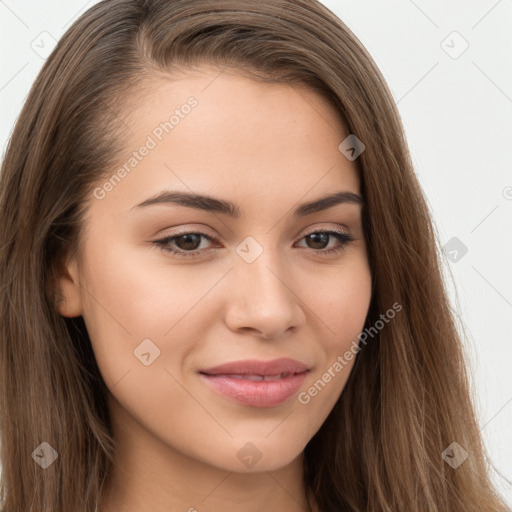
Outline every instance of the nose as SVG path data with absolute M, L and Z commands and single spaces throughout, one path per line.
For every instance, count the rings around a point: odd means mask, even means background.
M 270 255 L 270 251 L 264 251 L 252 264 L 240 259 L 236 262 L 231 277 L 232 281 L 231 290 L 225 321 L 230 329 L 239 333 L 246 332 L 254 333 L 266 339 L 277 338 L 283 335 L 288 331 L 295 331 L 305 322 L 305 316 L 301 299 L 294 290 L 295 281 L 289 269 L 285 270 L 285 264 L 278 262 L 276 257 Z

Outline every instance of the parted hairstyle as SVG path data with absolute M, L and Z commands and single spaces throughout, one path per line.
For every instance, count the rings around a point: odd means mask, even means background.
M 172 76 L 172 71 L 207 64 L 233 70 L 259 81 L 306 85 L 320 94 L 341 114 L 347 129 L 366 145 L 356 162 L 364 203 L 363 222 L 372 277 L 372 297 L 365 326 L 372 326 L 396 302 L 403 309 L 358 352 L 355 363 L 339 401 L 304 450 L 304 476 L 307 495 L 314 498 L 322 512 L 448 512 L 499 511 L 507 508 L 490 480 L 492 467 L 479 431 L 457 315 L 449 303 L 441 266 L 441 252 L 431 215 L 413 168 L 399 114 L 386 82 L 366 49 L 344 23 L 317 0 L 104 0 L 91 7 L 65 32 L 35 80 L 15 126 L 2 163 L 0 179 L 0 377 L 1 504 L 6 512 L 93 512 L 113 460 L 115 445 L 106 404 L 107 388 L 98 369 L 82 317 L 66 318 L 58 314 L 55 278 L 61 256 L 79 249 L 86 201 L 94 187 L 116 163 L 123 146 L 119 117 L 132 93 L 139 91 L 155 76 Z M 455 440 L 468 452 L 468 457 L 456 470 L 444 461 L 441 453 Z M 44 470 L 30 455 L 44 441 L 59 453 L 57 461 Z

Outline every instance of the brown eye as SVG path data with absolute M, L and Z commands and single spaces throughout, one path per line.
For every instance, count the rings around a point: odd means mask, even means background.
M 203 239 L 210 243 L 216 240 L 204 233 L 196 232 L 188 232 L 154 241 L 154 244 L 159 246 L 164 250 L 178 256 L 197 256 L 206 251 L 206 249 L 200 247 Z
M 327 246 L 330 238 L 333 236 L 326 232 L 317 232 L 304 237 L 314 244 L 309 247 L 316 250 L 324 249 L 326 245 Z
M 188 233 L 175 237 L 174 236 L 175 241 L 175 245 L 180 249 L 186 251 L 192 251 L 196 250 L 200 246 L 202 235 L 195 233 Z
M 318 231 L 307 234 L 302 240 L 305 240 L 309 248 L 321 255 L 329 254 L 344 250 L 345 246 L 356 239 L 353 236 L 347 233 L 339 231 Z M 329 249 L 325 249 L 327 248 L 332 237 L 338 242 L 335 246 Z
M 201 248 L 201 242 L 203 239 L 210 243 L 217 242 L 217 240 L 201 232 L 188 232 L 154 241 L 153 243 L 158 246 L 163 250 L 179 257 L 196 257 L 210 251 L 205 247 Z M 307 247 L 320 255 L 325 255 L 342 251 L 348 243 L 355 240 L 350 234 L 339 231 L 317 231 L 308 234 L 301 239 L 306 241 Z M 329 242 L 334 238 L 337 242 L 334 247 L 327 249 Z

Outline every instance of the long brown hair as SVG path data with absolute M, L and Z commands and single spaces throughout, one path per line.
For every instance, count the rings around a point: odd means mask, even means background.
M 373 280 L 373 293 L 366 326 L 375 325 L 382 313 L 398 302 L 403 309 L 360 350 L 347 384 L 327 420 L 304 450 L 305 489 L 323 511 L 399 511 L 460 512 L 505 510 L 505 505 L 490 482 L 490 466 L 475 416 L 461 342 L 440 270 L 440 252 L 428 208 L 414 173 L 399 115 L 388 87 L 369 54 L 355 36 L 334 14 L 316 0 L 104 0 L 86 11 L 63 36 L 34 83 L 10 139 L 0 176 L 0 424 L 2 472 L 0 497 L 7 512 L 43 511 L 48 512 L 93 511 L 116 450 L 105 400 L 108 391 L 97 367 L 82 318 L 62 318 L 54 307 L 59 297 L 52 282 L 62 254 L 79 249 L 84 204 L 94 185 L 115 164 L 123 140 L 114 137 L 122 123 L 119 119 L 130 93 L 141 88 L 151 76 L 172 74 L 173 69 L 206 63 L 237 70 L 261 81 L 307 85 L 324 96 L 342 116 L 349 131 L 367 146 L 356 161 L 365 200 L 364 225 Z M 441 455 L 455 441 L 469 454 L 467 460 L 454 470 Z M 34 461 L 43 453 L 51 457 L 51 446 L 59 458 L 45 470 Z

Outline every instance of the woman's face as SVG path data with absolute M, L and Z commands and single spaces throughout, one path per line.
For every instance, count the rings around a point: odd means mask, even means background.
M 320 96 L 305 87 L 258 83 L 238 75 L 204 67 L 197 71 L 154 82 L 154 86 L 133 111 L 122 116 L 127 127 L 122 160 L 96 187 L 88 200 L 89 209 L 82 233 L 84 245 L 78 261 L 69 261 L 59 283 L 65 299 L 59 309 L 62 316 L 83 316 L 102 376 L 111 393 L 109 401 L 114 432 L 124 450 L 144 450 L 145 456 L 180 457 L 236 472 L 273 470 L 295 461 L 327 417 L 341 393 L 355 361 L 343 355 L 354 348 L 366 318 L 371 296 L 371 279 L 363 231 L 361 205 L 347 194 L 361 194 L 355 162 L 348 160 L 337 147 L 349 135 L 335 111 Z M 304 207 L 336 192 L 341 199 Z

